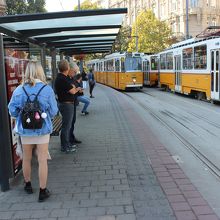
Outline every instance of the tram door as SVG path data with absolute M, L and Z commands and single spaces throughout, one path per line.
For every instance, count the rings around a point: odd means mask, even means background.
M 174 57 L 175 71 L 175 91 L 180 92 L 181 92 L 181 57 L 182 56 L 178 55 Z
M 149 65 L 150 65 L 148 60 L 146 61 L 144 61 L 143 64 L 144 80 L 144 85 L 150 85 L 150 72 Z
M 220 50 L 212 50 L 211 53 L 211 99 L 218 100 L 220 99 L 219 88 L 219 74 L 220 58 Z

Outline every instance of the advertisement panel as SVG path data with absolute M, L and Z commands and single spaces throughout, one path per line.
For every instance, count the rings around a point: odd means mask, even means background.
M 24 76 L 25 69 L 29 60 L 25 59 L 18 58 L 16 53 L 10 54 L 10 51 L 6 51 L 5 64 L 5 68 L 7 83 L 6 81 L 7 89 L 8 103 L 10 100 L 13 92 L 16 88 L 21 83 Z M 15 120 L 10 117 L 10 127 L 11 133 L 12 147 L 14 174 L 16 174 L 21 168 L 21 161 L 20 157 L 16 155 L 16 149 L 18 142 L 18 137 L 14 131 L 15 124 Z

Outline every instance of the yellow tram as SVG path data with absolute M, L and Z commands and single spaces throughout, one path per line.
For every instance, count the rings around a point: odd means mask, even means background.
M 200 99 L 216 100 L 220 102 L 220 92 L 219 85 L 220 81 L 219 77 L 220 59 L 220 37 L 214 37 L 216 38 L 191 39 L 175 44 L 166 50 L 158 54 L 157 55 L 159 59 L 160 63 L 160 67 L 158 71 L 159 75 L 159 83 L 160 87 L 164 87 L 172 91 L 173 91 L 185 94 L 190 94 L 194 95 Z
M 108 55 L 103 59 L 97 60 L 92 60 L 87 64 L 89 68 L 93 68 L 93 69 L 95 73 L 95 77 L 97 82 L 107 85 L 116 89 L 123 90 L 134 89 L 143 87 L 143 81 L 142 62 L 142 58 L 143 54 L 139 53 L 129 53 L 125 52 L 127 53 L 115 53 Z

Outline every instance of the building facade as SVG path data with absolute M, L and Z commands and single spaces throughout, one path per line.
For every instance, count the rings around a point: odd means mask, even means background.
M 0 16 L 4 15 L 6 7 L 6 3 L 5 0 L 0 0 Z
M 132 25 L 136 17 L 141 10 L 151 9 L 159 20 L 165 21 L 169 24 L 175 36 L 181 39 L 186 36 L 186 2 L 188 2 L 189 22 L 189 36 L 194 37 L 200 33 L 209 26 L 216 26 L 220 25 L 220 0 L 108 0 L 108 8 L 127 7 L 129 11 L 125 20 L 125 24 Z

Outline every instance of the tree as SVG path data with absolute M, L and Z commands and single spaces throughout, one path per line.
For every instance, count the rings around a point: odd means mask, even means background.
M 46 5 L 45 0 L 6 0 L 6 14 L 11 15 L 22 14 L 37 13 L 46 12 L 45 5 Z
M 10 0 L 6 0 L 6 14 L 10 15 L 21 14 L 25 14 L 26 12 L 27 4 L 26 6 L 26 1 L 22 0 L 18 1 Z
M 85 10 L 87 10 L 100 9 L 100 8 L 97 3 L 92 3 L 91 0 L 86 0 L 80 5 L 80 9 Z M 78 10 L 78 6 L 77 6 L 73 8 L 75 9 L 73 10 Z
M 114 46 L 114 51 L 127 51 L 130 40 L 130 38 L 129 38 L 131 34 L 130 35 L 131 31 L 131 30 L 130 26 L 122 26 L 116 39 Z
M 142 11 L 138 16 L 136 21 L 132 27 L 132 32 L 131 36 L 133 36 L 133 37 L 129 45 L 129 51 L 136 51 L 136 35 L 138 35 L 138 50 L 139 52 L 152 53 L 156 53 L 161 51 L 168 47 L 171 43 L 172 35 L 172 33 L 170 29 L 166 23 L 157 19 L 154 14 L 151 10 L 145 10 L 147 11 Z M 137 30 L 136 32 L 136 28 L 137 26 Z
M 27 13 L 42 13 L 46 12 L 45 5 L 46 5 L 45 0 L 27 0 Z

